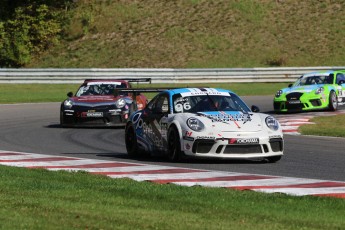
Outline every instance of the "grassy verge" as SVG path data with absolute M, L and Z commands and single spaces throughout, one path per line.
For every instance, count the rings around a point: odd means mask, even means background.
M 63 101 L 66 97 L 67 92 L 71 91 L 75 93 L 79 86 L 80 85 L 74 84 L 0 84 L 0 104 L 9 103 L 21 103 L 44 102 L 59 102 Z M 276 91 L 283 87 L 287 87 L 287 83 L 230 83 L 224 84 L 225 83 L 220 83 L 216 84 L 206 84 L 201 86 L 215 87 L 229 89 L 242 96 L 245 95 L 274 95 Z M 191 87 L 200 86 L 200 84 L 170 84 L 169 86 L 161 84 L 142 84 L 138 85 L 134 84 L 133 87 Z M 147 94 L 149 98 L 155 94 Z
M 83 172 L 75 173 L 70 173 L 63 171 L 53 172 L 40 169 L 30 169 L 0 166 L 0 213 L 1 229 L 266 229 L 342 229 L 345 223 L 343 216 L 345 209 L 345 203 L 343 199 L 315 197 L 294 197 L 281 194 L 266 194 L 249 191 L 240 191 L 217 188 L 191 187 L 193 188 L 171 185 L 163 185 L 146 182 L 138 182 L 128 179 L 112 179 L 107 177 L 91 175 Z
M 259 1 L 247 0 L 235 1 L 221 0 L 213 1 L 189 0 L 167 1 L 154 0 L 148 1 L 73 1 L 77 8 L 68 8 L 66 12 L 68 19 L 64 27 L 62 39 L 59 44 L 44 53 L 39 53 L 27 67 L 88 68 L 218 68 L 227 68 L 277 66 L 344 66 L 345 53 L 338 50 L 345 50 L 345 43 L 341 42 L 345 35 L 344 25 L 345 17 L 343 13 L 343 1 Z
M 345 115 L 335 115 L 337 116 L 318 117 L 312 118 L 311 121 L 317 124 L 312 124 L 304 125 L 299 127 L 299 132 L 300 132 L 305 135 L 309 135 L 328 136 L 341 137 L 345 137 L 345 126 L 344 126 L 340 124 L 345 124 Z
M 48 102 L 59 102 L 63 101 L 66 97 L 67 92 L 71 91 L 75 92 L 78 88 L 79 85 L 63 84 L 56 84 L 52 85 L 48 84 L 0 84 L 0 104 L 17 103 L 25 103 Z

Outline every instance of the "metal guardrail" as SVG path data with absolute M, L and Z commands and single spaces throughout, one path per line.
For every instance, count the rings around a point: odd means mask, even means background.
M 8 83 L 17 84 L 33 83 L 42 84 L 82 83 L 86 79 L 109 79 L 132 78 L 151 78 L 153 83 L 225 83 L 248 82 L 294 82 L 296 78 L 305 73 L 316 71 L 345 69 L 345 67 L 288 67 L 266 68 L 233 68 L 201 69 L 176 69 L 162 68 L 158 69 L 154 68 L 125 68 L 111 69 L 100 68 L 78 69 L 40 68 L 34 69 L 24 68 L 20 69 L 4 68 L 0 69 L 0 84 Z

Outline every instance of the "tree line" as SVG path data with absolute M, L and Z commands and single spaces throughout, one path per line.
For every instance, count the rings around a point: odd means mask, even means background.
M 0 67 L 10 67 L 14 68 L 21 67 L 29 63 L 33 56 L 39 54 L 58 42 L 60 37 L 63 33 L 63 24 L 68 20 L 67 13 L 69 9 L 73 6 L 76 0 L 14 0 L 1 0 L 0 9 Z

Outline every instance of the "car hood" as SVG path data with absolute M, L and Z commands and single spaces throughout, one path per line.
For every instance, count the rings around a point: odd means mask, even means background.
M 255 113 L 251 113 L 233 112 L 218 111 L 214 112 L 201 112 L 197 113 L 199 119 L 207 126 L 219 130 L 223 132 L 257 132 L 263 130 L 262 119 L 262 115 Z
M 78 97 L 71 97 L 70 99 L 76 103 L 93 103 L 110 102 L 114 102 L 119 98 L 115 98 L 114 96 L 82 96 Z
M 110 95 L 106 96 L 102 95 L 104 96 L 88 96 L 72 97 L 68 99 L 72 100 L 76 105 L 90 105 L 88 106 L 96 105 L 100 105 L 105 104 L 103 105 L 110 104 L 114 104 L 118 99 L 122 98 L 127 102 L 125 103 L 129 104 L 133 103 L 133 99 L 131 97 L 125 96 L 117 96 L 117 97 Z
M 319 88 L 324 86 L 324 84 L 316 84 L 314 85 L 297 86 L 283 89 L 283 92 L 286 93 L 298 92 L 303 93 L 309 93 L 314 91 Z

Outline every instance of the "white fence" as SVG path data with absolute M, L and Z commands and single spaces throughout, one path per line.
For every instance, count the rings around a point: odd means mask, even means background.
M 173 69 L 163 68 L 159 69 L 149 68 L 130 68 L 126 69 L 122 68 L 114 69 L 95 68 L 85 69 L 65 69 L 53 68 L 31 69 L 26 68 L 18 69 L 0 68 L 0 84 L 9 83 L 17 84 L 34 83 L 42 84 L 81 83 L 86 79 L 122 79 L 127 78 L 131 79 L 136 78 L 151 78 L 153 83 L 224 83 L 247 82 L 293 82 L 299 76 L 308 72 L 328 70 L 334 70 L 345 69 L 345 67 L 278 67 L 276 68 L 228 68 L 206 69 Z

